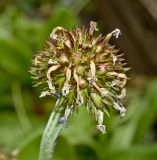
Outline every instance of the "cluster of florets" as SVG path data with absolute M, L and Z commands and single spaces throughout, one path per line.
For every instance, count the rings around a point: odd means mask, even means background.
M 126 91 L 125 86 L 127 81 L 127 77 L 125 73 L 128 68 L 125 68 L 126 63 L 124 63 L 123 54 L 119 54 L 119 50 L 115 48 L 115 46 L 110 44 L 110 38 L 113 37 L 117 38 L 121 33 L 119 29 L 116 29 L 112 32 L 103 37 L 102 35 L 96 36 L 94 35 L 95 31 L 98 31 L 96 22 L 91 21 L 89 29 L 83 28 L 81 29 L 77 28 L 71 31 L 66 30 L 65 28 L 59 27 L 54 28 L 49 38 L 43 51 L 39 51 L 39 52 L 35 57 L 33 61 L 33 67 L 31 68 L 31 72 L 35 81 L 35 86 L 42 85 L 43 87 L 40 97 L 51 95 L 56 97 L 60 100 L 66 105 L 64 116 L 63 116 L 61 121 L 65 121 L 71 112 L 78 110 L 80 106 L 85 106 L 88 111 L 92 113 L 98 122 L 97 129 L 103 133 L 105 133 L 105 127 L 103 124 L 104 117 L 104 113 L 109 114 L 108 110 L 110 110 L 110 108 L 114 108 L 119 111 L 121 116 L 125 115 L 126 110 L 121 103 L 121 99 L 125 97 Z

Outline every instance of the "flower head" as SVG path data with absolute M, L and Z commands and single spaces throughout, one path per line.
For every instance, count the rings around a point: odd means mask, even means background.
M 95 37 L 95 32 L 98 31 L 96 22 L 91 21 L 89 29 L 82 28 L 82 29 L 77 28 L 73 30 L 69 31 L 64 28 L 60 27 L 54 28 L 49 38 L 43 51 L 39 51 L 39 52 L 35 57 L 33 61 L 33 66 L 31 69 L 31 73 L 35 81 L 35 86 L 42 85 L 43 87 L 40 97 L 51 95 L 61 99 L 62 97 L 62 103 L 66 103 L 65 113 L 61 121 L 62 122 L 66 120 L 70 113 L 80 106 L 84 105 L 91 112 L 98 122 L 97 129 L 103 133 L 105 133 L 105 126 L 103 125 L 104 117 L 104 112 L 109 116 L 108 110 L 112 107 L 119 111 L 121 116 L 125 115 L 126 110 L 121 103 L 121 99 L 125 97 L 126 91 L 125 86 L 127 81 L 127 77 L 125 73 L 128 70 L 125 67 L 124 59 L 122 58 L 123 54 L 119 54 L 119 50 L 115 48 L 115 46 L 110 44 L 110 38 L 113 37 L 117 38 L 121 33 L 119 29 L 115 29 L 114 31 L 110 33 L 105 36 L 100 35 Z

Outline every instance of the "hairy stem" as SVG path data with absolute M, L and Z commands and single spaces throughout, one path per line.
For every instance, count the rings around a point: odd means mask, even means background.
M 52 156 L 53 152 L 56 142 L 55 142 L 60 133 L 62 129 L 64 124 L 60 124 L 58 123 L 61 117 L 62 109 L 59 110 L 55 109 L 51 114 L 46 127 L 42 137 L 41 143 L 40 145 L 39 160 L 52 160 Z M 54 107 L 57 108 L 59 107 Z

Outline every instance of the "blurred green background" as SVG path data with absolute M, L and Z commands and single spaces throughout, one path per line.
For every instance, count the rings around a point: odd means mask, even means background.
M 129 73 L 130 79 L 128 85 L 127 97 L 124 102 L 127 109 L 126 117 L 122 119 L 117 115 L 112 115 L 111 118 L 106 117 L 105 122 L 107 128 L 107 132 L 104 136 L 96 131 L 95 127 L 96 123 L 92 117 L 82 108 L 78 114 L 74 113 L 70 118 L 69 122 L 62 132 L 57 142 L 53 160 L 157 160 L 157 63 L 157 1 L 153 0 L 96 0 L 0 0 L 0 160 L 37 160 L 40 140 L 42 133 L 54 104 L 54 100 L 50 98 L 41 99 L 37 98 L 40 93 L 38 89 L 32 87 L 32 83 L 28 71 L 34 54 L 42 48 L 52 29 L 56 26 L 63 26 L 70 29 L 79 26 L 83 25 L 87 26 L 91 20 L 97 21 L 101 32 L 106 34 L 116 28 L 121 28 L 123 35 L 116 42 L 121 51 L 125 53 L 125 57 L 128 64 L 132 69 Z M 17 158 L 13 158 L 18 154 Z

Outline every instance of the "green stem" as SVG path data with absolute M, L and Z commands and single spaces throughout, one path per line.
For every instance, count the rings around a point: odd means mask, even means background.
M 62 109 L 60 106 L 60 110 L 57 110 L 58 107 L 54 107 L 56 108 L 51 114 L 46 127 L 42 137 L 41 143 L 40 145 L 39 160 L 52 160 L 52 156 L 55 144 L 56 144 L 55 142 L 60 133 L 62 129 L 64 124 L 60 124 L 58 123 L 62 115 Z

